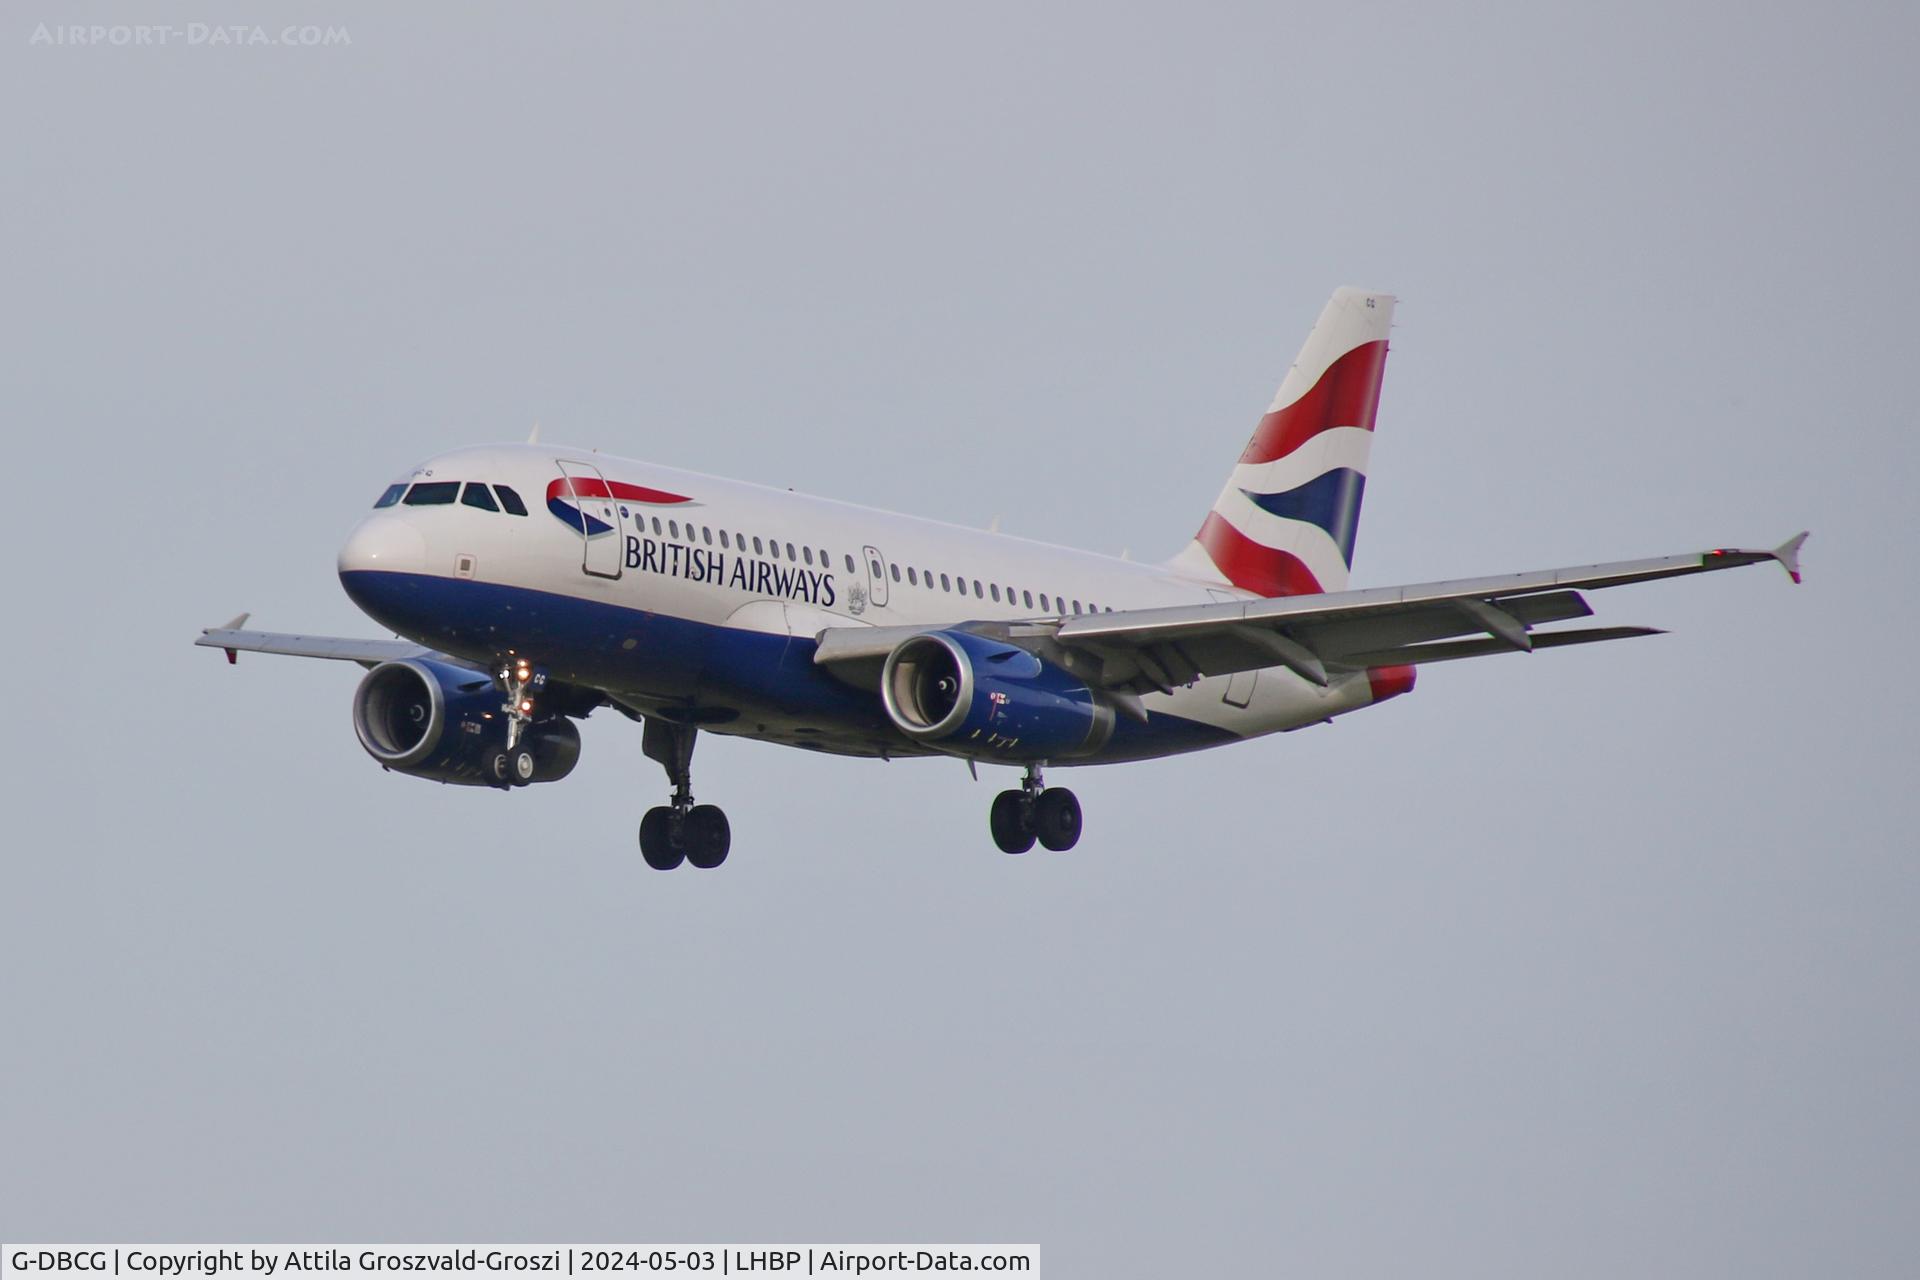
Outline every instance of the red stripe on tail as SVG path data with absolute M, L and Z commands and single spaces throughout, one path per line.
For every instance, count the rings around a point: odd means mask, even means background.
M 1291 553 L 1262 545 L 1247 537 L 1216 513 L 1209 513 L 1196 538 L 1220 572 L 1234 585 L 1266 597 L 1320 594 L 1323 588 L 1305 563 Z
M 1290 404 L 1264 415 L 1239 462 L 1246 464 L 1266 463 L 1286 456 L 1323 431 L 1340 426 L 1356 426 L 1370 431 L 1374 429 L 1388 343 L 1382 339 L 1357 346 L 1333 362 L 1307 392 Z

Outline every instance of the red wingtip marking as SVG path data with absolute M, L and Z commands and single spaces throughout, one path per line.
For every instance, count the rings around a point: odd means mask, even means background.
M 1411 691 L 1414 687 L 1417 676 L 1417 668 L 1411 664 L 1368 668 L 1367 675 L 1372 695 L 1372 701 L 1377 703 Z
M 224 650 L 228 661 L 231 666 L 237 664 L 237 651 L 233 649 L 229 648 Z

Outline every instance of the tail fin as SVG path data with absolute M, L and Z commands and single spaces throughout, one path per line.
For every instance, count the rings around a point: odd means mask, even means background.
M 1269 597 L 1343 590 L 1347 584 L 1387 349 L 1394 297 L 1342 287 L 1331 297 L 1195 539 L 1168 566 L 1196 579 L 1223 582 Z

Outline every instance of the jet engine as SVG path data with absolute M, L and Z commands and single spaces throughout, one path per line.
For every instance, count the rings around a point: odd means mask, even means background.
M 372 669 L 361 681 L 352 702 L 354 728 L 364 750 L 384 767 L 404 774 L 458 785 L 499 785 L 486 773 L 486 757 L 506 746 L 506 720 L 500 692 L 487 674 L 429 659 L 386 662 Z M 566 776 L 578 761 L 581 740 L 576 725 L 563 715 L 531 724 L 522 739 L 534 756 L 537 767 L 532 782 L 556 781 Z
M 910 637 L 895 647 L 884 664 L 881 686 L 883 703 L 892 723 L 909 736 L 962 756 L 1030 761 L 1063 759 L 1097 752 L 1111 736 L 1115 718 L 1112 704 L 1077 677 L 1019 647 L 966 632 L 941 630 Z

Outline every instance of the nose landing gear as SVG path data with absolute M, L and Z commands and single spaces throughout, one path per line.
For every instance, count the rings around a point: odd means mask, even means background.
M 493 782 L 504 787 L 527 785 L 534 780 L 538 767 L 535 757 L 522 740 L 533 717 L 532 691 L 545 685 L 545 672 L 536 672 L 527 658 L 511 657 L 494 670 L 494 679 L 507 697 L 502 707 L 506 720 L 506 747 L 486 757 L 487 773 Z
M 691 791 L 690 764 L 698 729 L 650 717 L 644 722 L 643 753 L 663 765 L 674 788 L 670 804 L 650 809 L 643 817 L 638 835 L 643 858 L 650 868 L 664 871 L 678 868 L 683 862 L 701 869 L 713 869 L 724 863 L 730 850 L 730 826 L 724 812 L 717 806 L 695 804 Z
M 1049 850 L 1064 851 L 1077 844 L 1082 824 L 1081 808 L 1075 794 L 1066 788 L 1045 788 L 1041 764 L 1029 765 L 1021 789 L 1004 791 L 997 795 L 990 810 L 990 828 L 997 847 L 1009 854 L 1021 854 L 1031 849 L 1036 840 Z

